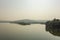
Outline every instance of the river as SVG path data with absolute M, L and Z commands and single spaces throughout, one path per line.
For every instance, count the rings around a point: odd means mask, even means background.
M 46 29 L 45 25 L 35 24 L 29 25 L 23 26 L 25 25 L 12 24 L 8 24 L 10 23 L 6 24 L 2 23 L 2 25 L 0 22 L 0 39 L 5 39 L 3 40 L 8 39 L 12 39 L 10 40 L 14 39 L 15 40 L 15 39 L 20 40 L 22 39 L 27 40 L 36 40 L 34 39 L 39 40 L 60 40 L 60 37 L 59 36 L 55 36 L 50 33 L 46 31 Z

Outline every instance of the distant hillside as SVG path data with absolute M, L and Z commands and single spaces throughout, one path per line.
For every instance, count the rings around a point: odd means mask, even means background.
M 21 20 L 14 21 L 12 22 L 21 23 L 19 22 L 24 23 L 36 24 L 44 24 L 48 21 L 42 20 L 34 20 L 25 19 Z

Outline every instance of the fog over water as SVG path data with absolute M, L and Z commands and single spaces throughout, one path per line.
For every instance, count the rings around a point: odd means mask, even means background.
M 10 21 L 11 20 L 16 20 L 27 19 L 38 20 L 42 19 L 40 20 L 52 20 L 54 18 L 59 18 L 60 20 L 60 0 L 0 0 L 0 20 L 6 20 Z M 2 38 L 5 37 L 3 38 L 8 37 L 21 38 L 33 38 L 34 40 L 34 38 L 43 40 L 47 39 L 45 40 L 60 40 L 60 38 L 56 36 L 54 36 L 48 32 L 45 31 L 45 25 L 40 25 L 42 24 L 38 25 L 40 24 L 34 24 L 25 26 L 16 24 L 12 24 L 6 23 L 7 24 L 3 23 L 0 23 L 0 34 Z

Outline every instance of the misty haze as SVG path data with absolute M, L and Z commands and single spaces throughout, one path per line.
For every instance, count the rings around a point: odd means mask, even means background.
M 22 40 L 20 39 L 27 40 L 60 40 L 60 0 L 0 0 L 0 39 L 6 40 L 4 39 L 9 40 Z M 57 19 L 54 19 L 55 18 Z

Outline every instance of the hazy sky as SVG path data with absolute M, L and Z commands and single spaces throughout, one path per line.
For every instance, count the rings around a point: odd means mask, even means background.
M 12 20 L 25 19 L 47 19 L 60 18 L 60 0 L 0 0 L 0 20 Z

